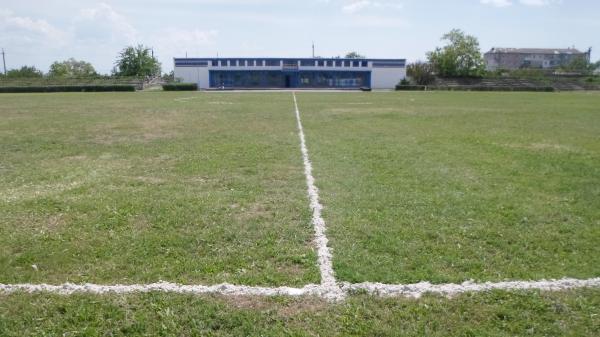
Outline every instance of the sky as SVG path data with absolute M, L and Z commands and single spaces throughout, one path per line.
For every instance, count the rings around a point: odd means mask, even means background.
M 313 40 L 317 56 L 332 57 L 356 51 L 371 58 L 405 58 L 411 61 L 426 59 L 426 53 L 443 44 L 441 36 L 455 27 L 479 38 L 482 53 L 494 47 L 533 47 L 593 49 L 592 60 L 600 60 L 600 0 L 462 0 L 444 1 L 422 0 L 109 0 L 0 0 L 0 46 L 6 51 L 6 63 L 8 70 L 30 64 L 46 72 L 52 62 L 72 57 L 92 63 L 99 73 L 109 73 L 120 50 L 129 45 L 142 44 L 153 48 L 155 55 L 163 65 L 163 73 L 173 69 L 173 57 L 311 57 Z

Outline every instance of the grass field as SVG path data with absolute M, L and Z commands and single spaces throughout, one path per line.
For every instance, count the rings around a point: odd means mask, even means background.
M 426 297 L 419 300 L 399 299 L 377 299 L 367 296 L 352 296 L 341 304 L 331 304 L 318 299 L 201 297 L 158 294 L 101 297 L 82 295 L 67 297 L 52 295 L 31 295 L 21 294 L 0 298 L 0 334 L 4 336 L 121 336 L 129 335 L 166 336 L 437 336 L 441 337 L 462 336 L 598 336 L 600 332 L 600 290 L 580 290 L 563 293 L 515 292 L 495 292 L 463 295 L 450 300 L 438 297 Z
M 198 93 L 140 92 L 136 93 L 2 94 L 0 113 L 0 284 L 51 283 L 145 284 L 160 281 L 209 285 L 225 282 L 239 285 L 300 287 L 320 282 L 306 183 L 291 93 Z M 583 279 L 600 277 L 600 93 L 506 93 L 430 92 L 317 93 L 296 93 L 325 222 L 337 281 L 398 283 L 524 280 L 571 277 Z M 469 293 L 451 299 L 429 295 L 417 300 L 399 298 L 383 299 L 365 294 L 351 294 L 344 303 L 333 304 L 317 298 L 201 296 L 160 293 L 117 295 L 0 294 L 0 336 L 45 335 L 276 335 L 591 336 L 600 334 L 600 289 L 583 289 L 561 292 L 528 291 Z
M 45 282 L 147 283 L 162 280 L 194 284 L 226 282 L 255 285 L 301 285 L 319 280 L 311 241 L 312 233 L 293 115 L 281 111 L 293 109 L 289 97 L 280 95 L 253 96 L 241 95 L 227 97 L 199 96 L 194 100 L 174 101 L 177 95 L 139 93 L 127 95 L 106 94 L 90 95 L 3 95 L 0 110 L 0 218 L 0 283 Z
M 600 95 L 583 93 L 566 94 L 440 93 L 422 93 L 357 95 L 298 95 L 308 140 L 323 201 L 335 258 L 334 267 L 340 279 L 352 282 L 375 281 L 390 283 L 408 283 L 429 280 L 433 282 L 461 282 L 468 279 L 487 281 L 572 277 L 586 278 L 600 276 Z

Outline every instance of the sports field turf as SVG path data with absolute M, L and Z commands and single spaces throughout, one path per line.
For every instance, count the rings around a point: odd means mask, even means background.
M 147 283 L 161 280 L 195 284 L 231 283 L 255 285 L 302 285 L 319 280 L 311 239 L 312 233 L 294 119 L 289 95 L 239 95 L 224 97 L 197 95 L 194 100 L 174 101 L 179 95 L 153 93 L 109 94 L 3 95 L 0 107 L 0 213 L 0 283 L 43 282 Z
M 379 299 L 362 295 L 349 297 L 344 303 L 333 304 L 317 299 L 222 297 L 204 297 L 158 294 L 146 294 L 123 296 L 105 296 L 75 295 L 71 297 L 37 294 L 0 295 L 0 335 L 5 336 L 220 336 L 433 336 L 441 337 L 488 336 L 500 337 L 527 336 L 598 336 L 600 332 L 600 290 L 583 289 L 576 291 L 560 293 L 520 292 L 495 292 L 463 295 L 452 299 L 428 296 L 419 300 L 403 299 Z
M 585 278 L 600 276 L 600 94 L 464 93 L 423 93 L 354 95 L 332 94 L 327 95 L 299 94 L 298 99 L 319 187 L 334 255 L 334 267 L 340 280 L 352 282 L 377 281 L 387 283 L 409 283 L 427 280 L 435 283 L 460 282 L 470 279 L 486 281 L 572 277 Z
M 2 94 L 0 109 L 0 284 L 47 283 L 147 284 L 160 281 L 208 285 L 226 282 L 238 285 L 299 287 L 320 282 L 317 254 L 292 93 L 206 93 L 140 92 L 136 93 Z M 584 279 L 600 277 L 600 93 L 545 93 L 389 92 L 355 93 L 301 92 L 296 94 L 332 253 L 337 282 L 430 283 L 460 283 L 466 281 L 534 280 L 569 277 Z M 450 299 L 432 296 L 414 300 L 400 298 L 382 299 L 364 293 L 350 294 L 345 302 L 333 304 L 318 298 L 242 297 L 160 293 L 115 295 L 0 294 L 0 335 L 201 335 L 328 335 L 539 336 L 600 334 L 600 292 L 597 288 L 557 292 L 528 291 L 468 293 Z

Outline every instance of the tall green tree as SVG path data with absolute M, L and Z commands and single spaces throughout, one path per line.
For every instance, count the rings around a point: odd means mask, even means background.
M 352 52 L 348 52 L 345 56 L 345 58 L 352 59 L 364 59 L 367 57 L 363 55 L 362 55 L 355 51 L 350 51 Z
M 121 51 L 115 63 L 115 67 L 113 71 L 114 74 L 120 76 L 159 76 L 161 73 L 161 65 L 159 61 L 151 55 L 151 49 L 142 45 L 136 46 L 129 46 Z
M 75 60 L 73 57 L 69 59 L 61 62 L 57 61 L 53 63 L 50 67 L 49 76 L 58 77 L 92 77 L 97 75 L 97 74 L 93 66 L 89 62 Z
M 485 68 L 484 61 L 480 51 L 479 43 L 476 37 L 469 35 L 458 29 L 454 29 L 442 37 L 442 41 L 448 42 L 444 47 L 439 47 L 427 54 L 429 60 L 438 76 L 447 77 L 477 77 L 483 75 Z
M 6 78 L 24 78 L 43 77 L 43 71 L 39 70 L 33 66 L 24 66 L 19 69 L 14 69 L 7 71 L 6 76 Z

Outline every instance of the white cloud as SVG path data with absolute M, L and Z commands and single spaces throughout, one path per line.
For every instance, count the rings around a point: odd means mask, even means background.
M 519 0 L 520 3 L 527 6 L 531 6 L 540 7 L 549 5 L 554 1 L 546 0 Z
M 68 34 L 64 31 L 56 27 L 44 20 L 21 16 L 17 16 L 12 12 L 8 10 L 4 10 L 0 9 L 0 30 L 2 33 L 0 40 L 4 43 L 11 41 L 20 44 L 29 44 L 46 45 L 60 47 L 66 44 L 68 39 Z
M 366 10 L 371 9 L 401 9 L 403 5 L 397 1 L 390 1 L 386 2 L 369 0 L 350 0 L 345 2 L 344 0 L 341 8 L 344 13 L 352 14 Z
M 167 58 L 175 56 L 183 56 L 187 52 L 191 55 L 199 55 L 206 54 L 206 48 L 214 45 L 219 31 L 212 29 L 206 30 L 196 29 L 198 28 L 187 29 L 172 27 L 164 30 L 164 33 L 158 33 L 147 40 L 161 55 L 165 55 Z
M 84 40 L 93 40 L 103 42 L 115 42 L 134 43 L 138 38 L 139 33 L 129 21 L 127 18 L 119 13 L 109 5 L 105 3 L 101 3 L 94 7 L 82 9 L 75 18 L 73 30 L 77 39 Z
M 556 3 L 561 3 L 563 0 L 517 0 L 521 5 L 533 7 L 541 7 L 550 5 Z M 485 5 L 489 5 L 500 8 L 510 6 L 514 3 L 510 0 L 480 0 L 480 4 L 481 3 Z
M 512 2 L 509 0 L 480 0 L 481 3 L 485 5 L 490 5 L 492 6 L 501 8 L 502 7 L 507 7 L 512 5 Z
M 347 4 L 342 7 L 342 11 L 346 12 L 347 13 L 354 13 L 359 11 L 370 6 L 371 2 L 367 0 L 361 0 L 363 1 L 358 1 Z

